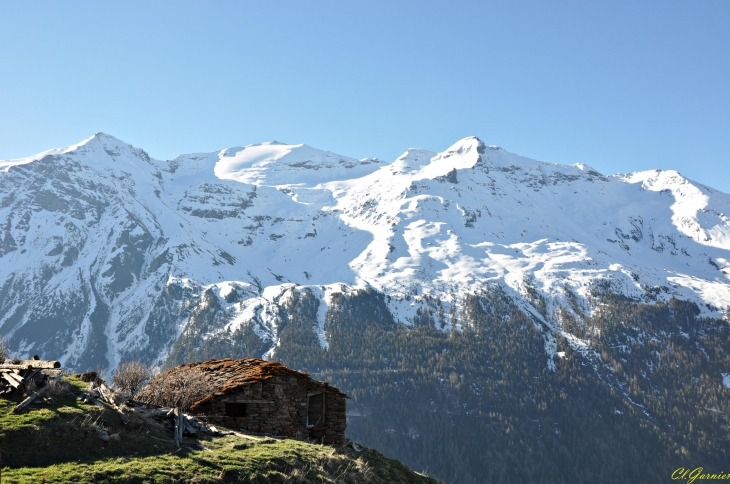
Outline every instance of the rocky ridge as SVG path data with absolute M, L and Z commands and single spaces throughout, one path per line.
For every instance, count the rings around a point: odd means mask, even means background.
M 317 298 L 315 333 L 323 349 L 329 344 L 325 320 L 334 295 L 368 288 L 387 296 L 387 307 L 394 321 L 413 326 L 439 301 L 439 312 L 427 321 L 441 331 L 462 328 L 462 297 L 498 286 L 530 314 L 543 335 L 550 367 L 556 349 L 555 337 L 567 337 L 575 349 L 587 348 L 587 342 L 564 328 L 560 312 L 590 314 L 600 308 L 590 296 L 597 285 L 644 303 L 675 298 L 694 302 L 703 316 L 721 317 L 730 303 L 730 196 L 687 179 L 673 171 L 654 171 L 606 176 L 583 164 L 570 166 L 527 159 L 469 137 L 439 153 L 410 149 L 391 164 L 375 159 L 358 160 L 305 146 L 273 142 L 155 161 L 142 150 L 100 132 L 81 143 L 23 159 L 0 162 L 0 332 L 20 356 L 36 353 L 58 355 L 66 368 L 113 367 L 131 357 L 158 364 L 176 352 L 238 335 L 256 357 L 274 357 L 290 304 L 306 290 Z

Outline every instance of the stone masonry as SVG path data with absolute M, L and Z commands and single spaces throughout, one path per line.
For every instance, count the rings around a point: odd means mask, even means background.
M 226 427 L 260 433 L 306 439 L 333 445 L 344 445 L 346 425 L 346 395 L 327 383 L 314 380 L 305 373 L 297 371 L 275 362 L 248 358 L 239 360 L 225 359 L 183 365 L 168 371 L 185 371 L 195 368 L 203 370 L 218 389 L 192 405 L 191 412 Z

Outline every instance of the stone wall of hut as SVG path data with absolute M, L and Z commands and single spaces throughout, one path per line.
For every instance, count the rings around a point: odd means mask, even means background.
M 338 391 L 322 383 L 293 375 L 279 375 L 269 379 L 226 391 L 224 395 L 217 396 L 195 408 L 195 413 L 208 416 L 206 420 L 214 422 L 226 427 L 260 433 L 306 439 L 333 445 L 344 445 L 346 425 L 346 397 Z M 310 398 L 319 394 L 324 394 L 324 422 L 319 421 L 316 425 L 308 425 L 308 403 Z M 226 416 L 226 404 L 245 404 L 245 416 Z

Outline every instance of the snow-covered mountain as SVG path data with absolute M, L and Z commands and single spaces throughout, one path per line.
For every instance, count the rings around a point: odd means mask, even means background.
M 569 166 L 526 159 L 472 137 L 461 140 L 439 154 L 411 148 L 391 164 L 377 159 L 358 160 L 305 146 L 272 142 L 159 160 L 109 135 L 99 133 L 81 143 L 19 160 L 0 161 L 0 332 L 20 355 L 37 353 L 61 359 L 67 367 L 113 366 L 126 357 L 161 363 L 185 332 L 197 331 L 201 342 L 248 328 L 261 340 L 261 353 L 271 355 L 276 349 L 286 301 L 306 288 L 318 298 L 316 333 L 323 348 L 329 343 L 324 321 L 333 295 L 367 287 L 387 295 L 387 305 L 395 320 L 410 325 L 437 299 L 446 317 L 434 318 L 433 325 L 446 331 L 463 324 L 459 311 L 464 296 L 497 284 L 531 315 L 543 333 L 548 351 L 554 351 L 554 337 L 562 333 L 578 348 L 584 343 L 564 330 L 559 310 L 593 312 L 600 306 L 590 295 L 597 284 L 640 301 L 679 299 L 694 301 L 706 316 L 722 316 L 730 300 L 730 196 L 684 178 L 675 171 L 651 171 L 605 176 L 584 164 Z M 200 315 L 215 306 L 215 316 L 202 320 Z

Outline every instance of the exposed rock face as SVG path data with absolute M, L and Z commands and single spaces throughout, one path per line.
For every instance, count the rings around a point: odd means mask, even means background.
M 327 314 L 337 295 L 368 288 L 385 295 L 387 318 L 406 324 L 432 324 L 445 332 L 462 326 L 461 298 L 497 284 L 540 321 L 551 363 L 555 335 L 567 335 L 560 310 L 575 315 L 596 310 L 590 292 L 598 285 L 639 301 L 682 299 L 696 302 L 703 316 L 720 316 L 730 303 L 730 197 L 665 170 L 607 177 L 584 165 L 568 166 L 528 160 L 474 138 L 463 139 L 441 153 L 411 149 L 391 164 L 372 159 L 357 160 L 304 146 L 266 143 L 160 161 L 116 138 L 100 133 L 80 144 L 24 159 L 0 162 L 0 332 L 20 356 L 38 353 L 61 359 L 65 367 L 84 370 L 100 366 L 113 368 L 122 359 L 140 359 L 150 363 L 179 362 L 229 354 L 271 357 L 277 350 L 291 318 L 292 299 L 308 298 L 307 314 L 318 345 L 328 347 Z

